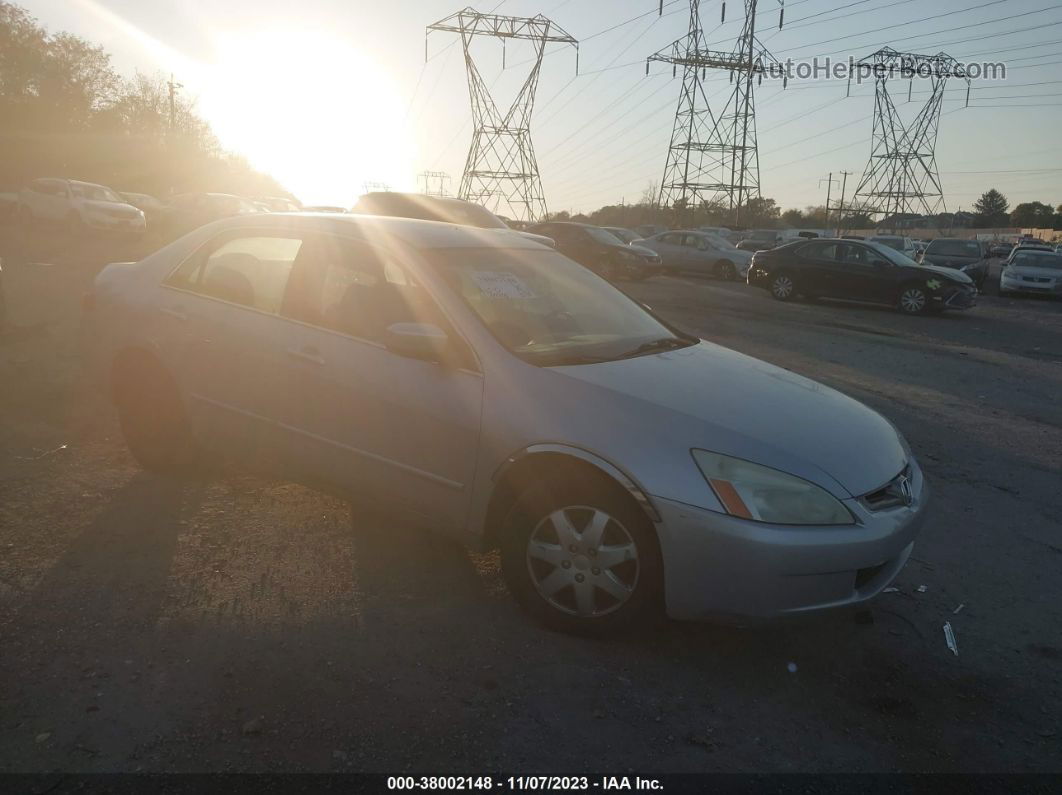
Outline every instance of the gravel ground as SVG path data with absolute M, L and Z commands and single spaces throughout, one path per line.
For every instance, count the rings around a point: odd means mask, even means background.
M 78 299 L 100 262 L 136 254 L 91 246 L 15 255 L 4 270 L 13 328 L 0 343 L 0 771 L 344 771 L 454 773 L 785 771 L 1062 771 L 1062 531 L 1062 303 L 985 297 L 975 311 L 911 319 L 883 309 L 834 304 L 780 304 L 747 286 L 663 277 L 628 289 L 663 315 L 703 336 L 838 387 L 886 414 L 909 438 L 935 490 L 936 502 L 913 559 L 867 617 L 844 614 L 748 629 L 668 622 L 635 637 L 597 642 L 552 634 L 528 623 L 506 594 L 495 554 L 480 555 L 305 488 L 229 469 L 205 483 L 176 482 L 140 473 L 121 442 L 113 412 L 79 382 L 77 350 Z M 948 620 L 956 630 L 959 656 L 948 651 L 941 627 Z

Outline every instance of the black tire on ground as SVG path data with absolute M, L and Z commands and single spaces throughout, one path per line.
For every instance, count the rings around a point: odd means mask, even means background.
M 789 301 L 796 297 L 797 294 L 795 281 L 792 276 L 785 272 L 781 272 L 772 276 L 768 285 L 770 293 L 776 300 L 783 301 Z
M 907 284 L 900 288 L 897 298 L 897 307 L 901 313 L 911 315 L 925 314 L 930 309 L 930 300 L 929 295 L 925 287 L 919 284 Z
M 734 264 L 728 260 L 720 260 L 714 264 L 713 271 L 717 278 L 726 281 L 733 281 L 736 277 L 736 270 Z
M 620 486 L 607 478 L 589 472 L 575 476 L 547 478 L 528 488 L 519 498 L 504 522 L 501 539 L 501 561 L 508 589 L 523 609 L 548 628 L 564 632 L 595 635 L 617 633 L 637 626 L 662 613 L 662 563 L 655 533 L 646 515 Z M 600 543 L 593 547 L 593 519 L 603 513 L 610 517 L 599 534 Z M 604 568 L 592 564 L 613 561 L 623 549 L 634 549 L 634 560 L 626 559 Z M 574 535 L 557 529 L 555 516 L 570 520 L 570 527 L 581 534 Z M 550 591 L 550 576 L 563 583 L 548 599 L 542 591 Z M 552 562 L 538 557 L 545 550 Z
M 139 464 L 147 471 L 176 475 L 190 475 L 201 462 L 201 456 L 192 434 L 178 389 L 172 379 L 158 363 L 152 365 L 142 364 L 118 373 L 115 388 L 115 401 L 124 438 L 130 451 Z

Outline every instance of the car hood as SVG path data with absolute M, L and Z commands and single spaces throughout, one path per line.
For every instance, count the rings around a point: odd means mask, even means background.
M 928 271 L 942 276 L 949 280 L 963 284 L 973 284 L 973 280 L 969 276 L 957 269 L 963 264 L 969 263 L 957 263 L 955 267 L 951 267 L 928 264 L 922 264 L 914 267 L 920 272 Z
M 875 411 L 833 389 L 779 367 L 714 344 L 703 341 L 686 349 L 605 363 L 551 368 L 569 377 L 630 398 L 637 404 L 629 407 L 633 421 L 659 423 L 659 435 L 672 438 L 685 449 L 701 448 L 765 465 L 811 480 L 839 497 L 858 496 L 881 487 L 902 470 L 910 454 L 894 426 Z
M 130 204 L 122 202 L 115 202 L 96 200 L 85 200 L 83 204 L 85 207 L 101 211 L 118 211 L 125 215 L 132 216 L 137 216 L 140 212 L 137 208 Z

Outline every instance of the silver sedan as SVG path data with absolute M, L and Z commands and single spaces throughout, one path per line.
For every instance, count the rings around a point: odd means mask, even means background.
M 660 604 L 676 618 L 769 618 L 862 604 L 883 590 L 907 562 L 928 503 L 928 487 L 907 443 L 889 421 L 851 398 L 801 376 L 677 331 L 593 273 L 547 247 L 509 232 L 395 218 L 298 214 L 241 216 L 206 225 L 137 263 L 114 263 L 101 272 L 86 303 L 90 367 L 114 400 L 127 444 L 145 469 L 189 473 L 219 453 L 280 465 L 294 478 L 379 504 L 477 548 L 500 547 L 505 578 L 518 603 L 548 626 L 573 631 L 613 630 L 653 613 Z
M 658 253 L 661 257 L 663 269 L 670 272 L 689 272 L 712 276 L 728 281 L 745 278 L 751 264 L 752 254 L 737 248 L 733 244 L 710 232 L 677 230 L 662 233 L 646 239 L 635 241 L 634 245 L 646 247 Z

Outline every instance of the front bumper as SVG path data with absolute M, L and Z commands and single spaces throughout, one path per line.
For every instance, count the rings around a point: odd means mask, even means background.
M 1062 296 L 1062 280 L 1058 280 L 1053 283 L 1030 281 L 1026 281 L 1021 277 L 1015 278 L 1002 278 L 1000 282 L 1000 289 L 1009 292 L 1020 292 L 1033 294 Z
M 938 294 L 932 296 L 933 302 L 946 309 L 965 310 L 977 305 L 977 290 L 958 285 L 941 289 Z
M 664 566 L 666 611 L 671 618 L 742 621 L 772 619 L 858 605 L 876 597 L 899 573 L 913 550 L 915 537 L 923 524 L 930 494 L 918 467 L 912 464 L 913 505 L 871 512 L 855 498 L 844 501 L 859 523 L 852 526 L 815 527 L 770 525 L 748 521 L 667 499 L 653 499 L 661 518 L 658 531 Z

